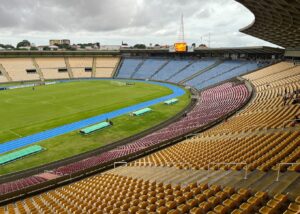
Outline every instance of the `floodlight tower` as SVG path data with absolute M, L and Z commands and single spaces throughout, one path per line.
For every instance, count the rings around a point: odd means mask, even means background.
M 188 48 L 186 43 L 185 40 L 184 27 L 184 23 L 183 14 L 181 14 L 181 18 L 180 23 L 178 35 L 178 41 L 174 44 L 175 45 L 171 47 L 169 51 L 172 52 L 182 53 L 187 52 Z
M 184 26 L 184 19 L 183 14 L 182 12 L 181 17 L 179 31 L 178 38 L 178 42 L 183 43 L 185 42 Z

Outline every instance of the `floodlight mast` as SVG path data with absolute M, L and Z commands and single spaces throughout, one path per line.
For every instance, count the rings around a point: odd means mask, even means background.
M 181 18 L 179 30 L 178 42 L 183 43 L 185 42 L 185 38 L 184 27 L 184 17 L 182 12 L 181 17 Z

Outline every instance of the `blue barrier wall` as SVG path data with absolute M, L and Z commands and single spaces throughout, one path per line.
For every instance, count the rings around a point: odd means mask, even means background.
M 185 91 L 181 88 L 177 86 L 166 83 L 148 81 L 144 83 L 146 83 L 163 86 L 168 88 L 172 90 L 172 94 L 152 100 L 148 101 L 138 104 L 114 111 L 103 114 L 83 120 L 48 130 L 21 138 L 0 144 L 0 154 L 14 150 L 25 146 L 45 140 L 65 134 L 73 131 L 78 130 L 91 125 L 101 122 L 107 118 L 115 118 L 121 115 L 127 114 L 131 112 L 157 104 L 173 98 L 181 96 L 185 94 Z M 130 81 L 131 82 L 144 82 L 142 81 Z

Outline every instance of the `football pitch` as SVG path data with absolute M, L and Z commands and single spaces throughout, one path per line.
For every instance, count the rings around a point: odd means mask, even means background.
M 59 83 L 55 85 L 41 86 L 34 88 L 27 88 L 4 91 L 0 91 L 0 117 L 2 122 L 0 124 L 0 143 L 32 134 L 77 121 L 108 112 L 137 104 L 146 101 L 161 97 L 173 93 L 170 89 L 158 85 L 154 85 L 141 82 L 137 82 L 132 85 L 118 85 L 107 79 L 107 81 L 82 81 Z M 110 128 L 94 133 L 88 136 L 82 136 L 75 132 L 67 134 L 38 143 L 47 150 L 40 153 L 0 167 L 0 174 L 5 174 L 41 165 L 95 149 L 107 144 L 138 133 L 159 123 L 173 116 L 189 103 L 188 95 L 186 94 L 180 98 L 180 103 L 166 108 L 163 104 L 158 104 L 152 107 L 154 111 L 151 113 L 134 120 L 128 115 L 124 115 L 114 119 L 114 126 Z

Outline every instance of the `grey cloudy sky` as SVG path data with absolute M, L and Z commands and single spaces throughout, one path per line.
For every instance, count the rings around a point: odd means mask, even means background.
M 239 33 L 239 29 L 244 27 L 251 23 L 254 18 L 253 14 L 241 5 L 233 0 L 0 0 L 0 43 L 16 44 L 20 40 L 27 39 L 39 45 L 46 44 L 50 38 L 57 39 L 69 38 L 73 43 L 86 42 L 99 42 L 102 44 L 119 44 L 123 41 L 133 44 L 137 43 L 170 44 L 174 43 L 177 39 L 180 20 L 180 13 L 184 14 L 186 41 L 189 43 L 208 43 L 208 34 L 211 33 L 211 47 L 272 45 L 264 41 Z

